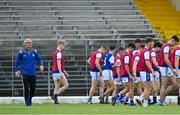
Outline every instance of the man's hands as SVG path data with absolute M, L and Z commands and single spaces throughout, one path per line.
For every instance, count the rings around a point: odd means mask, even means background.
M 154 78 L 156 75 L 154 71 L 151 73 Z
M 136 76 L 133 74 L 129 74 L 129 77 L 131 81 L 136 81 Z
M 18 77 L 20 77 L 21 73 L 19 70 L 15 72 L 15 76 Z M 44 71 L 44 66 L 42 64 L 39 68 L 41 73 L 42 72 Z
M 42 72 L 44 71 L 44 66 L 42 64 L 39 68 L 41 73 Z
M 100 75 L 100 77 L 103 77 L 103 72 L 101 70 Z
M 69 73 L 66 72 L 68 71 L 64 71 L 64 73 L 67 79 L 68 77 L 69 79 L 70 74 L 69 76 Z
M 120 76 L 118 76 L 118 81 L 121 81 L 122 80 Z
M 172 69 L 172 72 L 174 76 L 177 76 L 178 75 L 178 71 L 177 71 L 174 69 Z
M 16 71 L 15 74 L 16 77 L 20 77 L 21 72 L 20 71 Z
M 136 81 L 137 73 L 133 73 L 132 76 L 133 74 L 133 80 Z

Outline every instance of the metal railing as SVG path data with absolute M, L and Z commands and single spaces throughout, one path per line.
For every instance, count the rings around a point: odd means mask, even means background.
M 89 90 L 90 86 L 89 65 L 88 65 L 86 60 L 87 60 L 91 51 L 98 48 L 102 45 L 108 46 L 112 45 L 112 44 L 117 46 L 118 47 L 122 46 L 124 47 L 125 45 L 123 40 L 113 39 L 115 40 L 103 40 L 99 39 L 93 40 L 95 39 L 91 40 L 65 40 L 67 41 L 67 45 L 63 52 L 64 52 L 65 58 L 65 67 L 67 71 L 68 71 L 70 75 L 69 82 L 70 86 L 69 89 L 62 95 L 88 95 Z M 22 82 L 21 78 L 15 77 L 14 72 L 14 66 L 16 54 L 18 50 L 23 48 L 23 44 L 22 46 L 23 40 L 21 39 L 14 39 L 12 40 L 0 40 L 0 93 L 1 91 L 0 96 L 21 96 L 23 95 L 23 91 Z M 37 49 L 40 53 L 44 62 L 45 70 L 43 73 L 40 73 L 37 67 L 37 88 L 36 95 L 39 96 L 46 96 L 51 94 L 53 90 L 53 80 L 51 74 L 52 51 L 56 49 L 56 45 L 57 39 L 37 39 L 33 40 L 33 47 Z M 126 41 L 130 41 L 132 40 L 128 40 Z

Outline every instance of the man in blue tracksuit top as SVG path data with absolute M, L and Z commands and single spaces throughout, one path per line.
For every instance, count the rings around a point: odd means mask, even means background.
M 32 41 L 31 39 L 27 39 L 25 40 L 24 41 L 24 47 L 26 47 L 22 50 L 19 50 L 16 57 L 15 68 L 15 75 L 19 77 L 21 75 L 22 75 L 24 87 L 25 95 L 25 102 L 26 106 L 30 106 L 31 104 L 32 97 L 33 97 L 35 93 L 36 83 L 36 60 L 40 67 L 40 69 L 41 73 L 44 69 L 43 64 L 43 62 L 40 55 L 37 50 L 33 49 L 32 46 Z M 20 65 L 20 70 L 19 68 Z M 30 87 L 30 92 L 29 90 Z

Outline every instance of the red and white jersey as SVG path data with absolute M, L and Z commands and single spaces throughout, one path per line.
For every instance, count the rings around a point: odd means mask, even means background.
M 154 52 L 156 51 L 152 49 L 151 51 L 150 49 L 151 58 L 155 58 L 158 64 L 159 65 L 158 59 L 159 61 L 158 57 L 157 52 Z M 152 63 L 152 67 L 154 70 L 158 70 L 158 68 L 153 64 L 155 63 Z
M 140 56 L 140 52 L 138 50 L 134 50 L 133 53 L 133 61 L 134 61 L 138 62 L 137 66 L 138 67 L 139 66 Z M 137 71 L 138 72 L 139 72 L 138 69 L 137 67 Z
M 57 62 L 57 60 L 60 60 L 61 62 L 61 69 L 64 70 L 64 56 L 60 49 L 56 49 L 53 53 L 53 57 L 52 66 L 52 72 L 55 73 L 59 73 Z
M 115 56 L 114 58 L 115 66 L 113 68 L 113 77 L 117 76 L 116 77 L 118 76 L 116 68 L 121 66 L 115 63 L 121 62 L 121 56 Z M 120 68 L 119 67 L 119 69 L 120 69 Z
M 128 76 L 128 73 L 126 72 L 125 65 L 128 65 L 130 70 L 130 73 L 134 72 L 132 71 L 133 69 L 133 57 L 132 53 L 130 53 L 126 51 L 122 54 L 121 59 L 121 61 L 120 72 L 121 70 L 120 75 L 121 77 L 126 76 Z
M 163 67 L 168 67 L 168 66 L 165 61 L 164 56 L 164 54 L 168 54 L 168 57 L 170 61 L 171 59 L 172 53 L 171 52 L 170 45 L 166 43 L 161 47 L 160 54 L 160 61 L 159 65 Z
M 95 72 L 99 72 L 99 70 L 97 68 L 95 63 L 96 59 L 100 59 L 99 60 L 100 65 L 102 62 L 102 52 L 99 50 L 92 52 L 90 56 L 90 70 Z
M 139 63 L 140 63 L 138 67 L 138 70 L 141 71 L 145 71 L 150 73 L 151 72 L 145 63 L 145 61 L 149 61 L 152 65 L 152 59 L 150 54 L 150 50 L 148 48 L 144 48 L 140 54 L 140 59 Z
M 175 67 L 175 58 L 176 56 L 180 57 L 180 46 L 176 47 L 172 52 L 172 56 L 171 61 L 172 66 Z M 180 66 L 180 58 L 179 60 L 179 68 Z

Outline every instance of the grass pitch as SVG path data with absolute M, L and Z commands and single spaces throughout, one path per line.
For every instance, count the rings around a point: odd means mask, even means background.
M 142 114 L 140 115 L 147 114 L 151 115 L 154 114 L 159 114 L 163 115 L 168 114 L 170 115 L 175 114 L 180 115 L 180 106 L 178 106 L 174 104 L 168 105 L 164 107 L 158 106 L 159 105 L 150 106 L 146 108 L 143 108 L 139 106 L 133 107 L 121 105 L 112 106 L 111 104 L 106 104 L 102 105 L 98 104 L 86 105 L 88 104 L 60 104 L 56 105 L 52 104 L 34 104 L 30 107 L 25 107 L 25 105 L 21 104 L 13 104 L 9 105 L 0 105 L 0 114 L 7 114 L 11 115 L 16 114 L 16 115 L 25 114 L 56 114 L 74 114 L 79 115 L 83 114 L 85 115 L 89 114 L 93 115 L 102 114 L 110 114 L 108 115 L 117 114 L 138 114 L 136 115 Z

